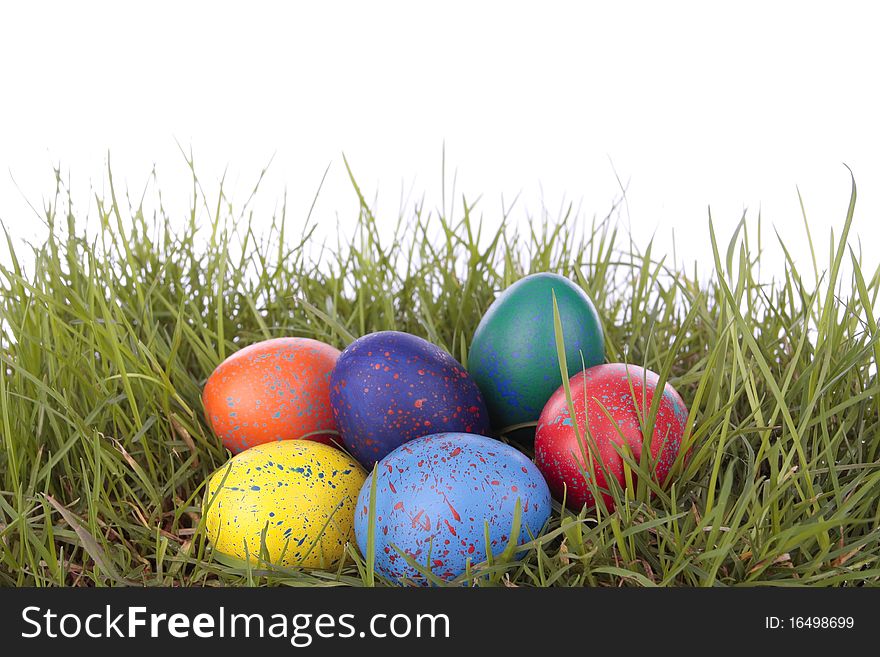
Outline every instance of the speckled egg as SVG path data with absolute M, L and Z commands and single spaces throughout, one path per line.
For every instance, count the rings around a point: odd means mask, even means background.
M 465 368 L 443 349 L 419 337 L 402 332 L 386 331 L 366 335 L 352 342 L 341 354 L 331 377 L 330 399 L 334 417 L 346 448 L 368 469 L 399 445 L 423 435 L 448 431 L 458 431 L 481 434 L 489 432 L 488 414 L 481 393 Z
M 521 507 L 521 527 L 517 540 L 519 545 L 539 534 L 551 514 L 551 499 L 547 485 L 533 463 L 523 454 L 510 446 L 488 437 L 463 433 L 442 433 L 422 437 L 400 446 L 379 462 L 376 469 L 375 534 L 377 571 L 391 580 L 406 580 L 425 585 L 427 580 L 399 554 L 394 546 L 438 577 L 448 581 L 465 572 L 468 560 L 474 565 L 487 560 L 487 549 L 497 557 L 509 543 L 517 499 Z M 372 481 L 372 473 L 364 483 L 358 499 L 355 520 L 355 533 L 359 548 L 366 554 Z M 488 547 L 485 539 L 488 522 Z
M 225 447 L 235 454 L 256 445 L 279 440 L 304 439 L 327 443 L 336 436 L 335 425 L 330 407 L 329 396 L 330 375 L 340 352 L 331 346 L 308 338 L 285 337 L 263 341 L 241 349 L 221 363 L 208 379 L 203 394 L 203 401 L 208 422 Z
M 648 416 L 659 378 L 656 373 L 637 366 L 614 363 L 592 367 L 570 378 L 571 394 L 578 426 L 583 440 L 587 426 L 598 453 L 591 453 L 597 484 L 600 490 L 608 490 L 607 481 L 599 463 L 624 488 L 626 484 L 623 459 L 615 447 L 628 444 L 636 462 L 640 462 L 644 440 L 640 419 Z M 535 443 L 536 464 L 546 479 L 555 498 L 561 501 L 565 493 L 568 508 L 579 510 L 585 505 L 592 507 L 595 501 L 585 478 L 590 472 L 573 427 L 564 389 L 561 385 L 542 410 L 537 429 Z M 689 412 L 679 394 L 668 382 L 663 389 L 650 444 L 651 456 L 657 481 L 663 485 L 679 452 Z M 609 509 L 614 509 L 613 497 L 603 492 L 602 497 Z M 589 444 L 585 443 L 586 454 L 590 454 Z M 638 480 L 633 472 L 633 483 Z
M 581 288 L 562 276 L 549 273 L 538 273 L 523 278 L 506 289 L 488 309 L 475 331 L 468 355 L 468 369 L 484 395 L 493 426 L 499 430 L 512 425 L 536 421 L 548 399 L 562 383 L 555 339 L 552 293 L 556 295 L 563 331 L 569 376 L 583 368 L 581 353 L 587 368 L 604 361 L 604 341 L 600 320 L 591 300 Z
M 358 464 L 339 449 L 311 441 L 283 441 L 263 444 L 239 453 L 209 478 L 204 497 L 206 535 L 217 551 L 237 559 L 255 562 L 261 553 L 261 536 L 265 530 L 265 547 L 269 562 L 278 566 L 330 567 L 344 557 L 345 544 L 351 540 L 355 500 L 366 475 Z

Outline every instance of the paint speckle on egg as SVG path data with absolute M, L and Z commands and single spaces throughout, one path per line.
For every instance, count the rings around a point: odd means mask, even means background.
M 547 400 L 562 383 L 554 332 L 553 292 L 556 296 L 563 329 L 569 376 L 584 368 L 602 363 L 604 359 L 604 340 L 600 320 L 591 300 L 583 290 L 565 277 L 549 273 L 538 273 L 523 278 L 506 289 L 487 310 L 475 331 L 468 355 L 468 369 L 485 397 L 493 426 L 499 430 L 512 425 L 536 421 Z
M 636 462 L 640 461 L 644 439 L 640 418 L 647 418 L 659 379 L 656 373 L 637 366 L 615 363 L 588 368 L 569 379 L 576 419 L 583 441 L 587 427 L 598 453 L 591 452 L 588 442 L 583 446 L 592 461 L 598 489 L 608 491 L 608 482 L 599 463 L 622 487 L 626 485 L 623 460 L 616 447 L 628 444 Z M 535 438 L 535 459 L 555 498 L 561 502 L 565 494 L 567 506 L 574 510 L 595 506 L 595 500 L 585 477 L 590 475 L 588 462 L 575 433 L 564 390 L 561 386 L 548 401 L 540 416 Z M 679 394 L 668 382 L 663 389 L 651 437 L 650 450 L 656 480 L 663 485 L 679 453 L 689 412 Z M 604 491 L 601 496 L 610 510 L 614 508 L 613 498 Z
M 464 367 L 444 350 L 417 336 L 395 331 L 385 331 L 366 335 L 352 342 L 341 354 L 331 377 L 330 399 L 334 417 L 346 449 L 368 468 L 401 444 L 424 435 L 449 431 L 483 434 L 490 432 L 488 414 L 480 391 Z
M 444 433 L 422 437 L 400 446 L 379 462 L 376 469 L 375 532 L 377 570 L 388 579 L 409 581 L 423 585 L 428 582 L 397 550 L 409 556 L 435 576 L 448 581 L 464 573 L 468 562 L 476 564 L 487 560 L 487 550 L 496 556 L 503 552 L 510 540 L 517 500 L 521 510 L 521 528 L 515 542 L 521 545 L 540 533 L 551 513 L 551 498 L 547 485 L 534 464 L 523 454 L 510 446 L 488 437 L 461 433 Z M 355 534 L 361 553 L 366 553 L 372 480 L 372 473 L 362 486 L 355 513 Z M 485 540 L 487 524 L 489 544 Z
M 266 552 L 270 563 L 286 567 L 329 568 L 344 558 L 345 545 L 352 537 L 355 502 L 366 474 L 358 464 L 339 449 L 311 441 L 283 441 L 264 444 L 241 452 L 212 474 L 207 484 L 203 500 L 207 537 L 217 551 L 238 559 L 257 563 L 262 551 L 264 531 Z
M 340 352 L 331 346 L 312 339 L 290 337 L 266 340 L 241 349 L 218 366 L 206 383 L 203 399 L 207 421 L 226 448 L 234 454 L 251 447 L 268 442 L 303 438 L 320 442 L 330 442 L 336 435 L 329 399 L 330 375 Z

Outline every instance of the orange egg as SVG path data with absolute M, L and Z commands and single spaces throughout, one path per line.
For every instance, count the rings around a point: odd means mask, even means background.
M 241 349 L 219 365 L 209 378 L 203 392 L 203 402 L 208 423 L 227 449 L 235 454 L 253 446 L 273 441 L 303 439 L 328 443 L 337 435 L 329 400 L 329 379 L 340 352 L 331 346 L 312 339 L 287 337 L 266 340 Z

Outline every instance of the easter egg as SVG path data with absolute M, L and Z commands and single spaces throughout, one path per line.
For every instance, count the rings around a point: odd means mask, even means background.
M 535 459 L 555 498 L 562 501 L 564 495 L 568 506 L 574 510 L 593 506 L 595 501 L 585 478 L 592 475 L 585 454 L 591 457 L 598 489 L 608 491 L 606 472 L 625 488 L 624 462 L 619 450 L 628 443 L 636 463 L 640 463 L 644 441 L 641 418 L 648 418 L 659 378 L 656 373 L 637 366 L 614 363 L 596 366 L 577 374 L 570 379 L 571 394 L 577 422 L 583 444 L 583 451 L 574 430 L 564 389 L 560 387 L 548 401 L 540 416 L 535 439 Z M 650 455 L 657 483 L 664 483 L 679 452 L 689 412 L 682 399 L 668 382 L 662 391 L 650 443 Z M 610 510 L 614 508 L 613 498 L 603 491 L 603 499 Z M 586 432 L 587 428 L 595 446 L 592 451 Z M 638 479 L 632 472 L 634 485 Z
M 475 331 L 468 355 L 468 369 L 484 395 L 493 426 L 499 430 L 512 425 L 537 421 L 546 402 L 562 382 L 555 338 L 552 295 L 555 291 L 563 332 L 569 377 L 579 370 L 604 362 L 604 340 L 600 321 L 592 302 L 582 289 L 564 277 L 549 273 L 538 273 L 523 278 L 506 289 L 487 310 Z
M 366 554 L 373 476 L 375 476 L 375 565 L 378 572 L 392 580 L 406 579 L 427 585 L 427 579 L 402 556 L 401 552 L 438 577 L 448 581 L 465 572 L 467 563 L 477 564 L 486 560 L 488 552 L 497 557 L 511 542 L 516 505 L 520 504 L 520 530 L 513 539 L 519 546 L 539 534 L 551 514 L 551 501 L 548 487 L 535 466 L 525 455 L 510 446 L 488 437 L 463 433 L 442 433 L 422 437 L 401 445 L 378 463 L 375 473 L 368 476 L 358 497 L 355 520 L 355 536 L 361 552 Z
M 458 431 L 481 434 L 489 432 L 488 414 L 481 393 L 463 366 L 444 350 L 419 337 L 400 332 L 386 331 L 369 334 L 356 340 L 343 351 L 331 376 L 330 400 L 334 418 L 346 449 L 368 468 L 401 444 L 424 435 L 449 431 Z
M 359 464 L 337 448 L 311 441 L 282 441 L 263 444 L 241 452 L 212 474 L 207 483 L 203 503 L 207 536 L 217 551 L 233 558 L 256 563 L 260 555 L 267 555 L 270 563 L 280 566 L 329 567 L 343 559 L 346 542 L 350 541 L 353 527 L 354 505 L 365 475 Z
M 336 435 L 329 399 L 329 385 L 330 375 L 340 352 L 329 345 L 307 338 L 286 337 L 262 341 L 239 350 L 220 364 L 208 379 L 203 394 L 203 402 L 208 423 L 227 449 L 234 454 L 253 446 L 273 441 L 299 439 L 328 442 Z

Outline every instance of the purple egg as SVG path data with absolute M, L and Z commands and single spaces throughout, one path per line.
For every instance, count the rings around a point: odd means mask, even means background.
M 510 540 L 517 500 L 520 504 L 520 531 L 516 539 L 519 546 L 540 533 L 551 513 L 551 498 L 547 484 L 532 461 L 511 446 L 488 437 L 461 433 L 443 433 L 419 438 L 399 447 L 379 462 L 375 472 L 376 480 L 375 520 L 376 570 L 391 580 L 406 578 L 421 584 L 427 583 L 424 577 L 401 556 L 399 550 L 441 579 L 451 580 L 465 572 L 467 563 L 477 564 L 486 560 L 488 550 L 496 557 L 505 550 Z M 372 481 L 372 473 L 361 487 L 355 512 L 355 536 L 361 552 L 366 554 Z M 488 523 L 488 546 L 485 538 Z
M 423 435 L 453 431 L 481 434 L 489 433 L 488 413 L 480 391 L 465 368 L 444 350 L 419 337 L 402 332 L 386 331 L 369 334 L 354 341 L 342 352 L 331 375 L 330 386 L 330 402 L 335 422 L 344 444 L 350 453 L 368 469 L 398 446 Z

